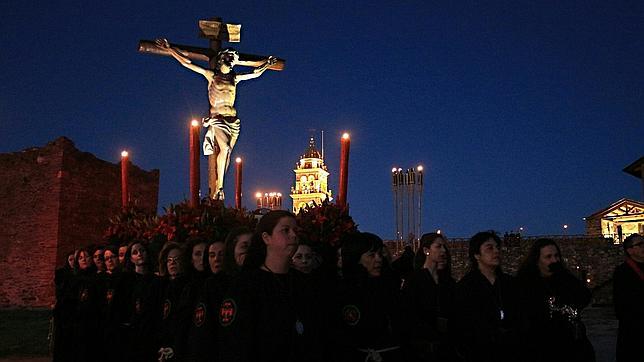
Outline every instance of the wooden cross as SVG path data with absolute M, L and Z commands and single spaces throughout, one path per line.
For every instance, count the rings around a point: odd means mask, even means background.
M 217 54 L 222 48 L 222 41 L 233 42 L 239 42 L 240 38 L 241 24 L 230 24 L 222 22 L 221 18 L 211 18 L 213 19 L 199 21 L 200 37 L 205 38 L 209 40 L 209 47 L 205 48 L 189 46 L 177 44 L 170 44 L 171 47 L 179 51 L 186 57 L 192 60 L 207 62 L 209 70 L 214 70 L 217 65 Z M 213 154 L 209 155 L 208 160 L 209 178 L 208 176 L 209 189 L 209 195 L 214 198 L 214 194 L 218 191 L 216 187 L 217 183 L 217 156 L 220 150 L 216 147 Z M 145 40 L 140 40 L 138 52 L 167 56 L 171 56 L 169 51 L 158 46 L 155 41 Z M 266 61 L 267 57 L 255 55 L 239 53 L 239 61 L 236 62 L 237 65 L 253 67 L 259 67 Z M 277 58 L 276 62 L 266 69 L 280 71 L 284 69 L 285 60 Z

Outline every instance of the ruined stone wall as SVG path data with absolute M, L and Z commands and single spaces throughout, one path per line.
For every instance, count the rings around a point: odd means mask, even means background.
M 0 154 L 0 228 L 0 306 L 24 305 L 29 306 L 47 306 L 53 302 L 54 296 L 53 283 L 58 235 L 58 217 L 63 151 L 57 147 L 40 149 L 34 148 L 10 154 Z
M 54 270 L 65 262 L 65 255 L 74 249 L 100 240 L 107 226 L 109 217 L 120 208 L 120 165 L 101 160 L 90 154 L 79 151 L 70 140 L 62 137 L 40 148 L 32 148 L 19 152 L 0 154 L 0 236 L 0 293 L 0 307 L 50 307 L 54 302 Z M 132 204 L 154 212 L 158 201 L 159 170 L 146 172 L 130 164 L 130 192 Z

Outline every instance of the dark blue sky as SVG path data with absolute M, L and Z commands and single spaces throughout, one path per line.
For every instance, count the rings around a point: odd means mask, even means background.
M 239 85 L 237 107 L 243 130 L 233 155 L 245 158 L 245 205 L 251 207 L 256 189 L 288 192 L 293 181 L 293 166 L 307 145 L 310 129 L 325 130 L 327 160 L 333 191 L 337 191 L 340 134 L 347 129 L 352 135 L 348 198 L 353 216 L 363 229 L 391 239 L 394 227 L 390 173 L 392 166 L 410 167 L 420 163 L 426 166 L 423 230 L 441 229 L 449 236 L 468 236 L 481 229 L 513 230 L 522 225 L 529 234 L 560 234 L 563 223 L 569 223 L 572 233 L 583 233 L 583 218 L 622 197 L 642 199 L 638 180 L 620 170 L 644 154 L 644 6 L 643 2 L 555 1 L 315 1 L 69 1 L 56 2 L 11 0 L 0 3 L 0 153 L 42 145 L 62 134 L 72 139 L 80 149 L 117 163 L 121 149 L 128 148 L 136 165 L 161 169 L 160 204 L 166 205 L 188 196 L 188 119 L 207 113 L 206 80 L 183 68 L 170 58 L 137 53 L 138 40 L 165 37 L 176 43 L 206 47 L 206 40 L 197 37 L 197 20 L 215 16 L 242 24 L 242 41 L 234 46 L 242 52 L 278 56 L 287 60 L 285 72 L 267 72 L 262 78 Z M 207 188 L 204 158 L 202 188 Z M 226 194 L 234 195 L 229 181 Z

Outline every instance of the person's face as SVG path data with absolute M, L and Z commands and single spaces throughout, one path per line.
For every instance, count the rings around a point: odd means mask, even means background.
M 435 265 L 438 270 L 444 269 L 447 265 L 447 252 L 445 240 L 441 238 L 436 238 L 432 243 L 429 248 L 423 248 L 427 258 L 432 265 Z
M 87 269 L 90 265 L 90 260 L 91 260 L 89 256 L 85 251 L 80 251 L 78 257 L 78 264 L 80 269 L 83 270 Z
M 221 242 L 217 242 L 210 245 L 208 251 L 208 259 L 211 271 L 216 274 L 222 270 L 223 264 L 225 244 Z
M 314 264 L 314 255 L 311 248 L 307 245 L 299 245 L 295 253 L 292 258 L 292 264 L 295 269 L 303 273 L 309 273 L 313 270 Z
M 127 252 L 127 246 L 120 246 L 118 250 L 118 262 L 122 264 L 125 260 L 126 250 Z
M 110 250 L 105 250 L 104 255 L 106 270 L 111 273 L 115 270 L 118 264 L 118 255 L 116 255 Z
M 250 242 L 252 235 L 250 234 L 242 234 L 237 237 L 237 242 L 234 249 L 234 258 L 237 265 L 242 267 L 249 248 Z
M 136 244 L 132 245 L 130 260 L 135 266 L 142 266 L 145 264 L 147 256 L 147 251 L 145 247 L 141 244 Z
M 74 254 L 70 254 L 67 258 L 67 261 L 70 268 L 73 268 L 74 264 Z
M 181 251 L 176 248 L 171 250 L 168 254 L 166 262 L 169 278 L 174 278 L 180 274 L 181 268 Z
M 206 247 L 206 243 L 199 243 L 193 247 L 192 254 L 192 264 L 195 269 L 200 272 L 204 271 L 203 259 L 203 255 Z
M 94 252 L 93 257 L 93 262 L 96 266 L 99 271 L 103 271 L 105 268 L 104 258 L 103 254 L 103 250 L 99 249 Z
M 627 249 L 627 252 L 631 258 L 637 262 L 644 262 L 644 238 L 640 237 L 636 238 L 634 238 L 633 243 L 631 247 Z
M 297 236 L 297 225 L 295 219 L 291 217 L 282 217 L 272 231 L 273 234 L 263 233 L 262 237 L 267 246 L 267 253 L 272 253 L 276 255 L 286 257 L 290 259 L 296 251 L 298 245 Z
M 561 261 L 561 257 L 558 252 L 556 247 L 553 245 L 548 245 L 540 249 L 540 255 L 538 261 L 538 268 L 542 276 L 547 277 L 552 276 L 553 273 L 551 272 L 549 267 L 550 265 Z
M 381 250 L 375 251 L 371 250 L 362 254 L 360 258 L 359 263 L 367 270 L 369 277 L 379 277 L 381 274 L 383 258 Z
M 500 250 L 498 246 L 494 240 L 490 238 L 485 242 L 481 245 L 479 250 L 480 254 L 476 255 L 475 256 L 480 266 L 492 269 L 496 269 L 500 264 Z

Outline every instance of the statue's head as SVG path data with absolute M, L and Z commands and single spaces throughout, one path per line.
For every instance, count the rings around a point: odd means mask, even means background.
M 227 48 L 220 51 L 217 56 L 217 63 L 221 70 L 226 73 L 231 70 L 234 66 L 239 60 L 239 53 L 235 50 L 231 48 Z M 221 68 L 223 67 L 228 68 L 227 71 Z

